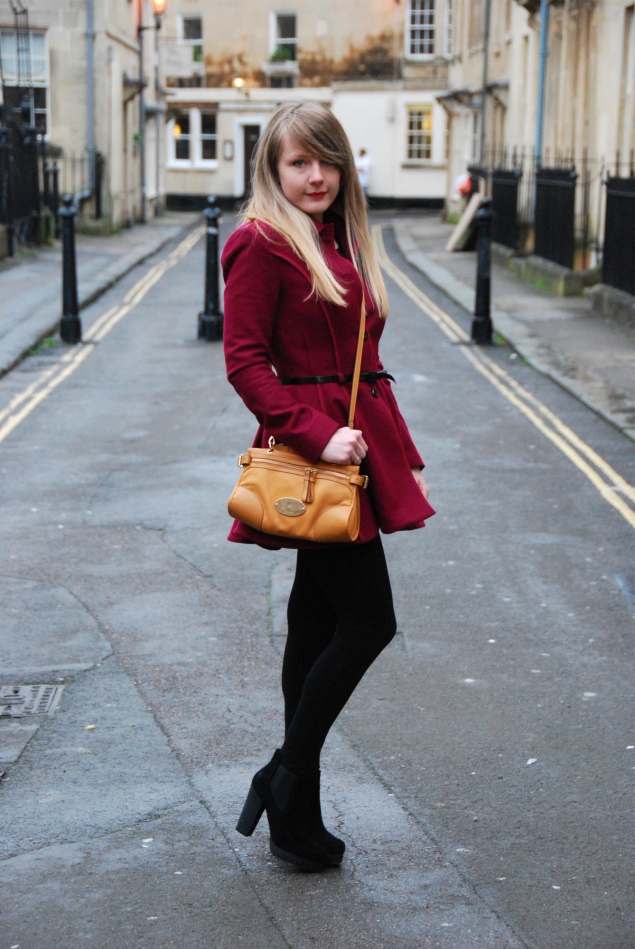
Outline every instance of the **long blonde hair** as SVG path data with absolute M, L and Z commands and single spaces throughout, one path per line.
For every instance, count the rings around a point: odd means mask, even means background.
M 339 192 L 331 207 L 343 217 L 353 263 L 365 285 L 370 290 L 382 318 L 388 314 L 388 303 L 386 290 L 368 228 L 365 198 L 358 180 L 353 154 L 345 132 L 338 120 L 327 107 L 317 102 L 307 101 L 284 104 L 276 110 L 259 140 L 254 155 L 252 195 L 242 213 L 243 221 L 265 222 L 282 235 L 307 265 L 313 281 L 313 291 L 326 300 L 340 306 L 346 305 L 345 290 L 335 278 L 324 259 L 318 234 L 308 215 L 296 207 L 285 197 L 278 180 L 278 161 L 283 145 L 288 142 L 312 155 L 337 167 L 340 173 Z

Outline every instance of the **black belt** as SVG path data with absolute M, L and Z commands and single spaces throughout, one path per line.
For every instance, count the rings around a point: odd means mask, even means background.
M 332 375 L 301 377 L 283 378 L 279 379 L 283 385 L 300 385 L 311 384 L 334 383 L 342 382 L 345 383 L 351 382 L 353 378 L 353 374 L 349 374 L 342 377 L 338 375 Z M 392 375 L 383 369 L 383 371 L 360 373 L 360 381 L 375 383 L 377 380 L 387 378 L 394 382 L 396 381 Z

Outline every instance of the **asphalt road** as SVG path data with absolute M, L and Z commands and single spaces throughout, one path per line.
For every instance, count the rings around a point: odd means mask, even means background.
M 203 295 L 203 241 L 181 257 L 171 246 L 129 275 L 82 315 L 85 344 L 81 349 L 45 348 L 0 380 L 1 572 L 3 684 L 58 682 L 65 687 L 55 715 L 0 722 L 0 737 L 8 760 L 30 739 L 0 785 L 3 833 L 0 949 L 122 948 L 269 949 L 292 946 L 325 949 L 630 949 L 634 943 L 632 857 L 634 549 L 632 520 L 606 498 L 629 498 L 605 467 L 634 482 L 633 443 L 501 346 L 475 355 L 451 327 L 469 328 L 469 318 L 400 259 L 386 229 L 385 249 L 411 284 L 388 281 L 392 310 L 384 337 L 383 361 L 396 378 L 398 400 L 424 457 L 436 515 L 422 531 L 386 537 L 400 633 L 355 693 L 327 743 L 323 765 L 324 815 L 349 848 L 342 869 L 318 875 L 299 875 L 268 855 L 265 821 L 248 841 L 232 830 L 252 773 L 281 741 L 280 658 L 293 555 L 228 545 L 226 501 L 236 477 L 235 456 L 249 444 L 255 424 L 225 380 L 221 345 L 196 341 L 196 322 Z M 433 321 L 417 303 L 417 287 L 429 294 L 456 323 Z

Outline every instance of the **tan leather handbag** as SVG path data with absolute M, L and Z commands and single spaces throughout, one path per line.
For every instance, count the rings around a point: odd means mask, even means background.
M 262 532 L 277 536 L 323 543 L 343 543 L 355 541 L 359 533 L 360 521 L 360 506 L 359 489 L 367 488 L 368 476 L 359 474 L 359 465 L 340 465 L 323 462 L 309 462 L 286 445 L 277 444 L 272 436 L 267 449 L 251 448 L 237 459 L 241 474 L 228 503 L 229 515 Z M 348 424 L 353 429 L 360 373 L 365 324 L 365 309 L 362 305 L 359 335 L 352 384 Z

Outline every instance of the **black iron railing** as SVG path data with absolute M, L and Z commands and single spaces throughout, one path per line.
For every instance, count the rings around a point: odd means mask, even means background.
M 629 181 L 635 178 L 635 151 L 624 160 L 618 155 L 614 162 L 589 157 L 585 150 L 580 158 L 568 151 L 545 151 L 540 166 L 529 149 L 515 148 L 492 148 L 487 151 L 485 166 L 478 173 L 487 179 L 487 191 L 492 197 L 493 220 L 492 239 L 519 252 L 539 254 L 578 270 L 595 267 L 602 263 L 605 246 L 611 243 L 609 231 L 624 235 L 620 221 L 626 220 L 625 228 L 630 227 L 626 211 L 633 203 L 628 186 L 613 185 L 608 182 Z M 625 278 L 617 275 L 621 265 L 616 254 L 625 255 L 625 243 L 633 244 L 632 231 L 622 244 L 616 243 L 616 250 L 609 250 L 613 261 L 605 270 L 610 279 L 622 284 Z M 607 188 L 616 193 L 609 196 Z
M 602 279 L 604 283 L 635 295 L 635 177 L 624 178 L 608 176 L 605 181 L 606 191 L 606 210 L 604 240 L 603 270 Z

